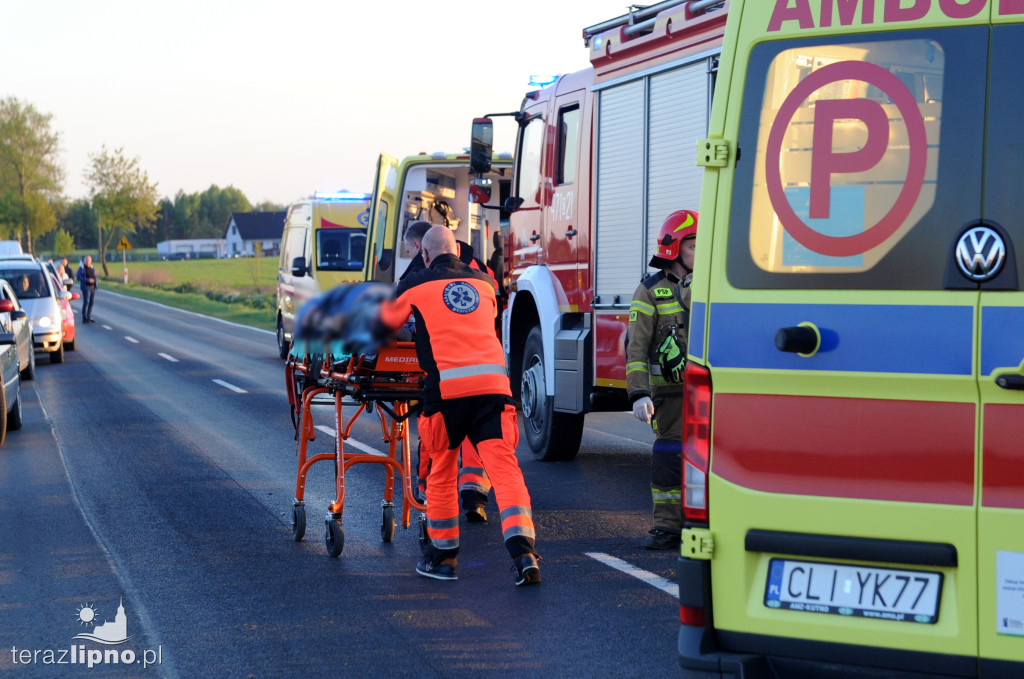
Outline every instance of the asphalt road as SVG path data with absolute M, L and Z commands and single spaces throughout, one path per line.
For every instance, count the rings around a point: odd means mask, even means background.
M 448 583 L 418 577 L 413 570 L 419 555 L 415 523 L 386 544 L 380 538 L 383 466 L 354 465 L 347 475 L 344 552 L 336 559 L 326 556 L 322 517 L 334 494 L 331 464 L 322 462 L 312 468 L 306 495 L 309 524 L 305 541 L 293 542 L 290 519 L 296 472 L 294 435 L 273 335 L 101 291 L 95 306 L 96 325 L 79 325 L 78 351 L 66 353 L 66 363 L 52 366 L 41 355 L 35 381 L 23 383 L 25 426 L 0 447 L 0 672 L 19 677 L 109 676 L 342 677 L 354 676 L 477 677 L 647 676 L 679 673 L 675 645 L 678 628 L 674 553 L 644 551 L 640 546 L 649 524 L 649 430 L 626 413 L 590 415 L 578 459 L 567 463 L 537 463 L 522 442 L 519 457 L 533 501 L 543 579 L 541 586 L 516 589 L 497 523 L 463 525 L 458 582 Z M 72 638 L 112 620 L 123 601 L 128 642 L 110 646 Z M 353 428 L 353 440 L 383 450 L 379 421 L 365 414 Z M 87 661 L 91 650 L 121 653 L 118 663 L 57 664 L 61 652 Z M 311 450 L 330 452 L 335 439 L 321 431 Z M 316 407 L 316 422 L 333 429 L 331 408 Z

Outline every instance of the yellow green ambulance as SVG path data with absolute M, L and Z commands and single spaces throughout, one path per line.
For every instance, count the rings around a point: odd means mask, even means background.
M 363 271 L 364 280 L 397 282 L 417 253 L 407 249 L 404 239 L 406 228 L 415 221 L 422 221 L 449 227 L 457 239 L 472 246 L 475 256 L 485 262 L 493 254 L 493 234 L 508 230 L 508 214 L 500 207 L 510 193 L 513 159 L 510 153 L 492 153 L 489 169 L 481 173 L 471 168 L 471 156 L 468 152 L 455 154 L 439 152 L 415 154 L 400 159 L 382 152 L 378 160 L 371 205 L 369 238 L 370 248 Z
M 278 351 L 281 358 L 287 358 L 298 311 L 305 302 L 341 284 L 362 281 L 369 221 L 370 194 L 347 192 L 317 192 L 312 199 L 299 200 L 290 205 L 286 214 L 278 271 L 276 302 L 276 330 Z
M 704 166 L 684 410 L 684 527 L 680 569 L 680 661 L 686 677 L 1024 677 L 1024 115 L 1024 0 L 731 0 L 708 137 L 698 145 L 698 162 Z

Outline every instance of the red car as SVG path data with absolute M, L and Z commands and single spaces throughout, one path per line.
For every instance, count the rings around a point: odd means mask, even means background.
M 66 290 L 59 280 L 51 272 L 51 277 L 54 282 L 54 286 L 57 291 L 58 301 L 61 308 L 63 342 L 64 348 L 69 351 L 74 351 L 76 348 L 76 329 L 75 318 L 72 309 L 71 300 L 80 299 L 80 293 Z

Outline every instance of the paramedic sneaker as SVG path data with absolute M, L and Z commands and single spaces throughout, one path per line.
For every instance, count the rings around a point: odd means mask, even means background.
M 444 560 L 437 564 L 432 563 L 430 557 L 424 557 L 418 564 L 416 568 L 416 572 L 423 576 L 440 580 L 452 581 L 457 580 L 456 567 L 456 560 L 452 558 Z
M 514 561 L 514 567 L 516 574 L 516 580 L 515 585 L 520 586 L 540 583 L 541 581 L 537 555 L 528 553 L 517 557 Z
M 660 528 L 654 528 L 649 531 L 650 535 L 644 542 L 644 548 L 651 550 L 663 550 L 676 548 L 680 546 L 680 533 L 670 531 Z

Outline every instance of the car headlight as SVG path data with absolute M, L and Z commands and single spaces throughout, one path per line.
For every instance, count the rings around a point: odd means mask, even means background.
M 38 318 L 34 320 L 33 324 L 40 328 L 47 328 L 51 326 L 52 320 L 49 316 L 44 316 Z

